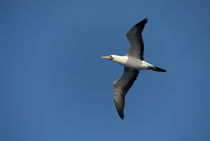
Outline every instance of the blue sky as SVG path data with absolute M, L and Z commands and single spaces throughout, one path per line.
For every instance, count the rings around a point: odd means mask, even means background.
M 168 1 L 164 0 L 120 1 L 77 1 L 69 0 L 39 1 L 31 0 L 27 1 L 1 0 L 0 5 L 0 63 L 1 67 L 0 74 L 0 125 L 0 140 L 9 141 L 43 141 L 47 140 L 56 141 L 77 141 L 88 140 L 97 141 L 118 140 L 125 141 L 129 140 L 158 141 L 210 141 L 210 97 L 209 93 L 210 75 L 209 56 L 210 48 L 209 39 L 210 35 L 209 0 L 184 0 Z M 101 59 L 100 56 L 114 54 L 123 55 L 127 52 L 129 45 L 125 35 L 130 27 L 146 17 L 149 19 L 143 34 L 145 46 L 145 60 L 167 70 L 167 74 L 150 71 L 142 71 L 140 75 L 126 97 L 125 120 L 119 118 L 114 105 L 112 89 L 112 83 L 123 73 L 123 67 L 112 62 Z

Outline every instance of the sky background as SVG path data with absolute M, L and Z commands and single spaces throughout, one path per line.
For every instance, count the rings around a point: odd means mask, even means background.
M 56 0 L 50 1 L 42 0 L 0 0 L 0 115 L 0 141 L 81 141 L 85 140 L 96 141 L 118 140 L 123 141 L 133 140 L 138 141 L 210 141 L 210 67 L 208 62 L 210 58 L 210 1 L 204 0 L 176 0 L 172 1 L 164 0 L 114 1 L 108 0 L 104 1 Z M 110 61 L 101 59 L 100 56 L 114 54 L 123 55 L 127 52 L 129 45 L 125 35 L 129 28 L 146 17 L 150 20 L 145 27 L 143 34 L 145 46 L 145 60 L 159 67 L 166 69 L 167 73 L 148 71 L 142 71 L 137 80 L 126 96 L 125 119 L 121 120 L 116 112 L 113 99 L 112 84 L 123 72 L 123 67 Z

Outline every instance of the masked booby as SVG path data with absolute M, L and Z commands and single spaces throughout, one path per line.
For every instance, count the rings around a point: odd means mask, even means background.
M 126 36 L 130 44 L 130 47 L 128 53 L 124 56 L 114 55 L 104 56 L 100 58 L 102 58 L 111 60 L 124 66 L 124 72 L 120 78 L 113 83 L 114 95 L 114 99 L 117 111 L 122 120 L 123 118 L 124 120 L 124 114 L 125 98 L 126 94 L 133 84 L 136 79 L 138 75 L 140 70 L 151 70 L 161 72 L 165 72 L 167 71 L 163 69 L 155 66 L 145 61 L 144 60 L 144 45 L 141 33 L 142 34 L 144 27 L 148 20 L 146 18 L 141 21 L 132 27 L 126 34 Z

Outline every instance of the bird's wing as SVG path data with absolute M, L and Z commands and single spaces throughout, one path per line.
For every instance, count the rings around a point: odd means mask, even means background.
M 130 47 L 127 55 L 130 56 L 143 60 L 144 59 L 143 54 L 144 56 L 144 45 L 142 35 L 141 35 L 143 31 L 144 27 L 147 22 L 147 21 L 146 17 L 145 19 L 141 21 L 135 25 L 126 33 L 126 37 L 128 38 L 130 45 Z
M 113 83 L 114 91 L 114 99 L 117 111 L 118 111 L 119 116 L 123 119 L 124 117 L 124 112 L 125 100 L 125 96 L 130 87 L 132 86 L 138 75 L 139 71 L 137 70 L 132 69 L 124 67 L 124 72 L 122 76 L 117 80 Z

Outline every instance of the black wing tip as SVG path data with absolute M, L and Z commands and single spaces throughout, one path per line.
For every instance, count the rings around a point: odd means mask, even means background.
M 120 118 L 123 120 L 124 120 L 124 114 L 123 113 L 119 113 Z
M 146 19 L 145 17 L 143 20 L 138 23 L 137 22 L 137 27 L 139 25 L 143 25 L 144 26 L 148 21 L 147 17 Z
M 148 21 L 147 17 L 146 19 L 145 17 L 143 20 L 139 22 L 135 25 L 133 26 L 139 29 L 140 31 L 141 32 L 142 32 L 145 25 Z
M 124 118 L 124 111 L 122 109 L 122 111 L 117 108 L 117 109 L 118 114 L 123 121 Z
M 145 25 L 148 21 L 148 18 L 144 18 L 141 22 L 145 23 Z

